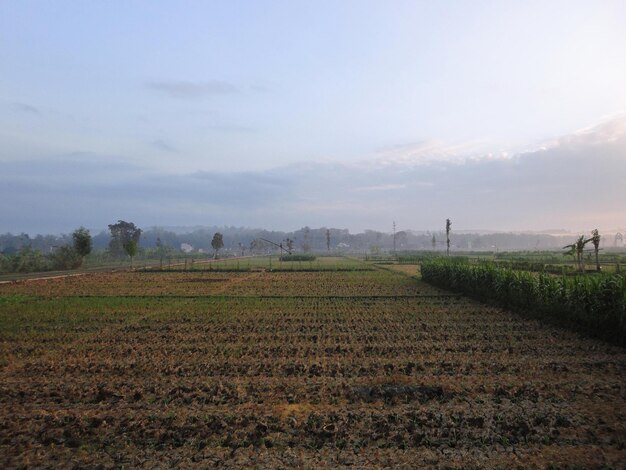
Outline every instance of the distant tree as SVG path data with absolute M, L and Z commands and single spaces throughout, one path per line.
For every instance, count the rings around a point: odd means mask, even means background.
M 599 250 L 601 238 L 598 229 L 594 229 L 592 232 L 591 242 L 593 243 L 595 253 L 596 269 L 598 272 L 602 270 L 601 269 L 599 262 Z
M 397 244 L 401 249 L 405 247 L 408 243 L 408 235 L 406 231 L 400 231 L 396 233 L 396 242 Z
M 262 241 L 258 239 L 254 239 L 250 242 L 250 246 L 249 248 L 250 252 L 254 253 L 262 248 Z
M 562 248 L 568 250 L 563 253 L 563 256 L 572 256 L 573 261 L 577 263 L 578 265 L 576 258 L 576 245 L 575 243 L 573 244 L 567 245 Z
M 212 242 L 211 240 L 211 245 L 215 252 L 215 259 L 217 259 L 219 250 L 224 246 L 223 237 L 221 233 L 217 232 L 216 232 L 213 237 Z
M 448 257 L 450 253 L 450 238 L 451 226 L 451 222 L 449 218 L 447 219 L 446 220 L 446 238 L 447 252 Z
M 303 252 L 308 253 L 311 249 L 310 243 L 309 241 L 310 229 L 307 225 L 304 228 L 304 239 L 302 245 Z
M 435 234 L 433 233 L 431 242 L 432 246 L 432 249 L 435 250 L 436 250 L 436 243 L 437 243 Z
M 131 270 L 133 267 L 133 260 L 136 255 L 138 251 L 138 243 L 137 241 L 133 239 L 124 244 L 124 248 L 125 252 L 130 258 L 130 264 Z
M 393 231 L 393 252 L 395 255 L 396 251 L 396 223 L 397 222 L 393 221 L 393 227 L 392 225 Z
M 159 236 L 156 240 L 156 248 L 157 254 L 159 257 L 160 265 L 160 269 L 164 268 L 163 267 L 163 262 L 164 258 L 166 255 L 168 250 L 166 246 Z
M 239 242 L 238 245 L 240 252 L 240 256 L 244 256 L 245 252 L 245 245 L 241 242 Z
M 125 221 L 119 219 L 117 224 L 112 224 L 108 226 L 111 233 L 111 238 L 109 246 L 111 253 L 119 255 L 126 254 L 131 257 L 131 266 L 132 264 L 132 257 L 129 253 L 129 244 L 134 245 L 135 254 L 138 248 L 142 230 L 136 227 L 134 223 L 125 222 Z
M 330 251 L 330 240 L 331 242 L 330 235 L 330 231 L 328 228 L 326 231 L 326 241 L 327 251 L 331 252 Z
M 570 255 L 575 256 L 579 271 L 584 272 L 584 257 L 583 257 L 585 245 L 593 239 L 585 239 L 584 235 L 580 235 L 576 242 L 572 244 L 564 246 L 563 249 L 569 249 L 563 255 Z
M 92 238 L 90 234 L 89 230 L 81 226 L 72 233 L 73 243 L 73 247 L 76 252 L 80 255 L 81 259 L 81 265 L 86 256 L 91 252 L 92 248 Z
M 36 272 L 45 271 L 49 269 L 46 259 L 40 251 L 32 249 L 29 245 L 23 245 L 18 252 L 12 258 L 11 268 L 10 270 L 14 272 Z
M 54 252 L 49 255 L 51 265 L 51 269 L 56 270 L 69 270 L 78 268 L 82 264 L 83 258 L 79 252 L 74 247 L 67 245 L 65 245 L 57 248 Z
M 288 254 L 292 254 L 293 250 L 293 248 L 294 240 L 288 238 L 285 240 Z

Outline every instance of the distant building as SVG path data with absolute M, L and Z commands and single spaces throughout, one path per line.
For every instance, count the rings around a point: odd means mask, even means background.
M 185 253 L 190 253 L 194 249 L 192 245 L 186 243 L 182 243 L 180 246 L 181 251 L 182 251 Z

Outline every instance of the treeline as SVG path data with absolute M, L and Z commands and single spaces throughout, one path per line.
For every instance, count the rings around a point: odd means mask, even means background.
M 394 245 L 394 234 L 366 229 L 363 233 L 352 234 L 346 229 L 304 227 L 295 231 L 273 231 L 231 226 L 221 227 L 213 226 L 205 228 L 183 229 L 143 228 L 139 247 L 145 249 L 156 248 L 159 241 L 171 250 L 180 250 L 183 244 L 191 246 L 194 251 L 212 252 L 211 240 L 215 232 L 223 234 L 224 252 L 238 252 L 242 248 L 249 249 L 252 242 L 262 238 L 279 243 L 288 239 L 293 240 L 295 251 L 334 251 L 373 254 L 392 252 Z M 526 250 L 530 251 L 558 249 L 571 241 L 572 236 L 558 236 L 543 234 L 516 234 L 512 233 L 474 234 L 455 233 L 452 239 L 451 250 L 455 252 L 468 251 L 502 252 L 509 250 Z M 71 235 L 41 235 L 31 236 L 25 233 L 17 234 L 6 233 L 0 235 L 0 254 L 13 255 L 24 247 L 28 247 L 46 254 L 51 253 L 57 247 L 72 244 Z M 395 233 L 396 251 L 401 252 L 411 250 L 428 251 L 433 253 L 446 251 L 446 234 L 443 230 L 439 232 L 423 232 L 399 231 Z M 110 230 L 92 234 L 93 250 L 98 251 L 106 250 L 110 247 L 111 235 Z M 610 247 L 614 244 L 607 238 L 605 246 Z
M 51 247 L 54 248 L 47 253 L 40 250 L 35 249 L 29 245 L 22 245 L 18 251 L 9 254 L 0 252 L 0 273 L 14 272 L 22 273 L 52 271 L 76 269 L 82 265 L 85 257 L 91 252 L 92 246 L 92 239 L 89 231 L 82 227 L 80 227 L 72 233 L 71 237 L 64 245 Z
M 568 276 L 555 276 L 545 273 L 533 273 L 498 267 L 492 264 L 471 265 L 461 259 L 425 259 L 421 265 L 422 279 L 434 285 L 470 296 L 482 301 L 490 302 L 563 325 L 622 345 L 626 345 L 626 278 L 618 274 L 610 275 L 604 274 Z

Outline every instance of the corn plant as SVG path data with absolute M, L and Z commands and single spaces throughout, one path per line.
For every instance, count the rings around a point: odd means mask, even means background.
M 422 262 L 421 269 L 422 279 L 437 286 L 466 294 L 484 301 L 494 302 L 505 307 L 532 313 L 543 318 L 551 320 L 626 345 L 626 322 L 625 318 L 626 292 L 626 279 L 619 274 L 588 277 L 582 276 L 558 277 L 543 273 L 537 274 L 500 267 L 487 263 L 472 265 L 465 263 L 454 263 L 447 259 L 427 259 Z

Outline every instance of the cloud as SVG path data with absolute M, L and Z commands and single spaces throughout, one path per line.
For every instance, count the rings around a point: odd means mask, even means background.
M 507 230 L 540 229 L 551 227 L 582 229 L 623 227 L 626 223 L 626 134 L 602 132 L 603 139 L 592 133 L 574 138 L 564 138 L 548 148 L 499 159 L 469 159 L 462 164 L 452 161 L 418 165 L 390 164 L 382 166 L 373 161 L 369 164 L 347 165 L 334 162 L 291 165 L 270 170 L 226 173 L 207 171 L 176 175 L 160 173 L 126 163 L 119 157 L 82 153 L 71 154 L 40 161 L 0 162 L 0 211 L 3 215 L 0 231 L 68 231 L 77 226 L 103 227 L 121 217 L 143 225 L 241 225 L 281 229 L 305 226 L 329 226 L 356 229 L 370 228 L 388 230 L 393 219 L 406 228 L 429 229 L 440 227 L 448 216 L 458 228 L 478 228 Z M 622 129 L 616 122 L 611 128 Z
M 267 93 L 271 91 L 272 90 L 268 87 L 264 85 L 258 84 L 253 84 L 249 87 L 251 91 L 258 93 Z
M 371 186 L 357 187 L 352 190 L 358 192 L 383 191 L 387 191 L 401 189 L 405 189 L 407 185 L 403 184 L 387 184 L 385 185 L 373 185 Z
M 435 140 L 429 140 L 420 142 L 390 146 L 379 150 L 374 158 L 364 163 L 381 167 L 390 166 L 400 166 L 409 167 L 443 162 L 461 164 L 469 160 L 484 159 L 500 159 L 509 157 L 510 150 L 500 149 L 493 151 L 494 144 L 486 141 L 479 141 L 450 144 Z
M 10 102 L 9 104 L 10 108 L 14 110 L 14 111 L 31 114 L 40 114 L 40 113 L 39 109 L 34 106 L 25 103 L 19 102 Z
M 157 91 L 177 99 L 191 99 L 214 95 L 226 95 L 239 93 L 239 89 L 233 84 L 229 82 L 217 80 L 209 80 L 202 82 L 181 81 L 171 80 L 164 80 L 160 81 L 152 81 L 145 84 L 147 88 Z
M 174 152 L 177 150 L 176 149 L 165 141 L 161 139 L 158 139 L 154 141 L 153 140 L 152 144 L 154 147 L 162 151 L 169 152 Z
M 224 132 L 233 133 L 250 133 L 257 132 L 257 129 L 252 127 L 235 125 L 233 124 L 213 124 L 215 125 L 203 126 L 201 130 L 212 131 Z

